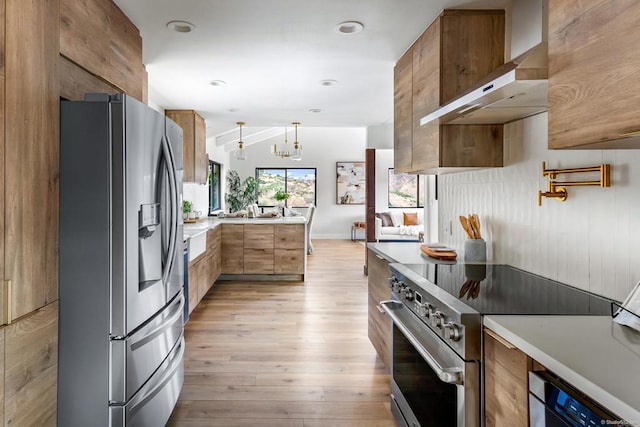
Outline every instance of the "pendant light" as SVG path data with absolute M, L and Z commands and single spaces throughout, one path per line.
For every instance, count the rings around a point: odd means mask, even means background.
M 275 156 L 283 158 L 287 158 L 291 157 L 292 153 L 291 147 L 288 143 L 287 138 L 287 128 L 285 125 L 285 136 L 284 143 L 277 144 L 277 143 L 273 144 L 271 152 Z
M 239 136 L 238 149 L 234 151 L 234 156 L 236 160 L 246 160 L 246 152 L 244 148 L 244 144 L 242 140 L 242 126 L 246 123 L 242 122 L 236 122 L 236 123 L 239 127 Z
M 295 140 L 293 146 L 293 152 L 291 158 L 291 159 L 295 161 L 299 161 L 302 160 L 302 147 L 300 143 L 298 141 L 297 131 L 298 127 L 300 124 L 300 122 L 293 122 L 294 127 L 295 131 Z

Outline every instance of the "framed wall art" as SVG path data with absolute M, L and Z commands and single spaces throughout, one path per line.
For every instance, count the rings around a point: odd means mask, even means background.
M 339 205 L 345 205 L 364 204 L 366 191 L 365 166 L 365 162 L 336 162 L 337 176 L 337 183 L 336 190 L 337 198 L 336 203 Z

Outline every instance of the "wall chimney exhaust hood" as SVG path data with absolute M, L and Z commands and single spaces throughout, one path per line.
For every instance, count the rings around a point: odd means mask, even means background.
M 547 66 L 548 56 L 546 40 L 518 57 L 502 66 L 495 71 L 482 82 L 464 94 L 420 119 L 420 126 L 428 123 L 451 124 L 501 124 L 517 120 L 547 111 L 548 107 L 548 86 L 547 79 L 548 73 Z

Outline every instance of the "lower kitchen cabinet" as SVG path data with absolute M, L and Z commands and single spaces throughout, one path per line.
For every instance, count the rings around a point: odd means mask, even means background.
M 390 367 L 390 336 L 391 320 L 382 310 L 379 303 L 390 298 L 390 290 L 388 284 L 388 279 L 390 274 L 388 269 L 389 261 L 369 249 L 368 252 L 368 336 L 379 356 L 387 367 Z
M 532 369 L 533 362 L 531 358 L 490 329 L 484 328 L 484 365 L 485 391 L 485 426 L 490 427 L 494 426 L 527 427 L 529 423 L 528 404 L 528 371 Z
M 221 273 L 221 228 L 219 226 L 207 232 L 207 262 L 208 268 L 207 291 L 211 288 Z
M 5 374 L 2 383 L 4 397 L 0 402 L 0 408 L 4 408 L 4 417 L 0 418 L 2 425 L 21 426 L 54 426 L 56 422 L 56 393 L 58 353 L 58 302 L 56 301 L 32 312 L 0 330 L 0 365 L 0 373 Z
M 305 260 L 306 224 L 223 224 L 221 236 L 221 274 L 242 274 L 269 275 L 273 274 L 292 275 L 304 275 L 305 269 Z
M 222 251 L 221 255 L 222 271 L 223 274 L 243 274 L 244 270 L 244 225 L 240 224 L 221 224 L 221 243 Z
M 199 296 L 201 284 L 203 280 L 202 276 L 203 268 L 206 262 L 205 256 L 202 256 L 197 258 L 189 264 L 188 279 L 188 291 L 189 314 L 193 311 L 199 302 L 200 300 Z

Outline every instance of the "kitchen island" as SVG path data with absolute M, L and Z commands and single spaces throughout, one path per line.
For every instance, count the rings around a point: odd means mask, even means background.
M 204 218 L 193 224 L 184 224 L 184 241 L 189 249 L 187 285 L 186 290 L 189 302 L 189 312 L 191 312 L 217 280 L 288 281 L 304 281 L 306 271 L 307 237 L 306 219 L 302 216 L 276 218 L 222 218 L 210 217 Z
M 190 260 L 196 259 L 203 247 L 201 235 L 220 228 L 221 272 L 220 279 L 240 279 L 239 275 L 252 275 L 251 279 L 264 280 L 303 280 L 306 267 L 307 240 L 306 231 L 306 219 L 302 216 L 275 218 L 207 218 L 195 224 L 185 224 L 184 228 L 185 238 L 188 237 L 190 242 Z

